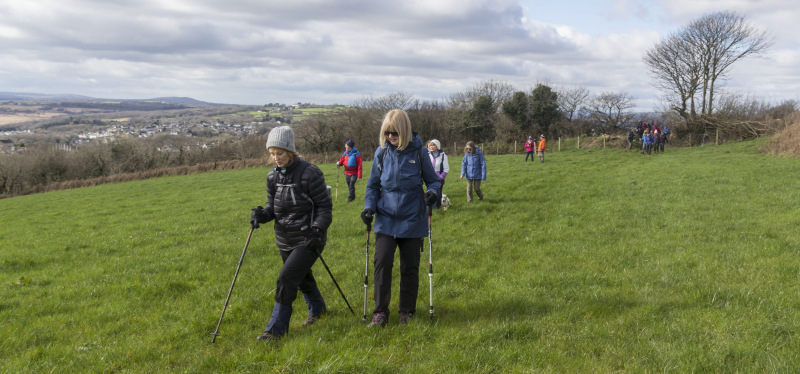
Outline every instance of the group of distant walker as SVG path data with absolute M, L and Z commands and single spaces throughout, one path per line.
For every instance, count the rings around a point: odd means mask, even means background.
M 671 132 L 666 125 L 662 128 L 656 123 L 639 122 L 635 128 L 629 129 L 627 140 L 628 140 L 628 151 L 632 148 L 633 142 L 635 138 L 639 140 L 642 145 L 641 154 L 651 154 L 651 152 L 664 152 L 664 147 L 667 142 Z

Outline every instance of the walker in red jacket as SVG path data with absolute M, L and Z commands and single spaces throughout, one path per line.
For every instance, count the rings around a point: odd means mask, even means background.
M 337 166 L 344 166 L 344 172 L 349 191 L 348 202 L 355 200 L 355 184 L 357 180 L 362 178 L 362 158 L 360 152 L 355 147 L 354 141 L 351 139 L 345 143 L 346 150 L 340 159 L 337 163 Z

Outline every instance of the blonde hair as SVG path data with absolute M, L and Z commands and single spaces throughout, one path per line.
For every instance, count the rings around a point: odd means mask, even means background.
M 379 143 L 382 147 L 388 139 L 384 134 L 386 132 L 397 132 L 399 139 L 398 150 L 404 150 L 410 142 L 412 134 L 410 120 L 406 112 L 399 109 L 392 109 L 384 117 L 379 136 Z

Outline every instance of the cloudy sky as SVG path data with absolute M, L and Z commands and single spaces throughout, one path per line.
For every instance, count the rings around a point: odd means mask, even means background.
M 730 9 L 746 16 L 748 21 L 771 33 L 775 44 L 764 57 L 735 63 L 725 88 L 771 102 L 800 98 L 800 10 L 795 0 L 415 0 L 398 1 L 364 0 L 0 0 L 0 91 L 83 95 L 104 98 L 141 99 L 165 96 L 186 96 L 205 101 L 238 104 L 293 103 L 348 104 L 362 97 L 401 91 L 422 99 L 442 99 L 487 80 L 506 81 L 521 90 L 528 90 L 541 81 L 557 87 L 585 87 L 595 94 L 604 91 L 625 92 L 635 97 L 639 110 L 651 110 L 657 105 L 657 94 L 642 60 L 643 53 L 667 34 L 710 12 Z

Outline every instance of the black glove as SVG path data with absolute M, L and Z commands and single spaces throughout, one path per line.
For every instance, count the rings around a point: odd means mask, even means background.
M 368 232 L 371 228 L 374 212 L 372 209 L 366 208 L 361 214 L 362 221 L 368 226 Z
M 322 243 L 322 238 L 323 234 L 321 229 L 315 226 L 311 228 L 310 237 L 309 235 L 307 239 L 307 243 L 306 247 L 316 252 L 321 251 Z
M 434 191 L 432 190 L 428 190 L 425 194 L 425 202 L 427 206 L 431 206 L 435 204 L 436 203 L 438 198 L 438 194 Z
M 259 223 L 266 223 L 267 221 L 265 216 L 264 207 L 259 206 L 251 210 L 251 214 L 250 219 L 251 228 L 256 229 L 260 227 Z

